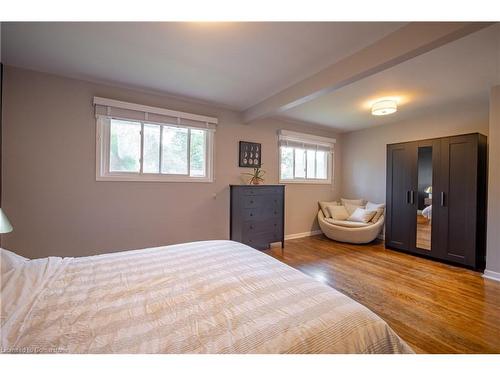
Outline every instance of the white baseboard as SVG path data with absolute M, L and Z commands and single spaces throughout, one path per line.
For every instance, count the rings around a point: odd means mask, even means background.
M 285 240 L 297 239 L 300 238 L 312 236 L 317 235 L 322 233 L 322 231 L 320 230 L 316 230 L 314 231 L 313 231 L 298 233 L 293 234 L 285 235 Z
M 500 272 L 491 271 L 489 270 L 485 270 L 483 276 L 485 278 L 491 279 L 493 280 L 500 281 Z

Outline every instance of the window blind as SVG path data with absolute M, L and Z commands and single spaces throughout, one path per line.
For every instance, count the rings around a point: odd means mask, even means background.
M 321 137 L 307 134 L 299 133 L 292 132 L 284 130 L 279 130 L 279 146 L 299 148 L 309 150 L 313 150 L 329 152 L 333 152 L 333 144 L 337 141 L 332 138 Z
M 99 97 L 94 97 L 93 103 L 95 107 L 95 113 L 96 117 L 106 117 L 127 120 L 134 120 L 155 123 L 184 126 L 196 128 L 210 129 L 215 130 L 218 122 L 217 118 L 177 111 L 161 108 L 148 106 Z

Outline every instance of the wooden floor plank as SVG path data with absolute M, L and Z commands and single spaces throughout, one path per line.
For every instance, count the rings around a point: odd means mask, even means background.
M 369 308 L 380 316 L 405 340 L 419 353 L 500 353 L 500 283 L 483 278 L 481 273 L 386 249 L 380 240 L 367 245 L 356 245 L 337 243 L 321 235 L 286 241 L 284 255 L 279 248 L 272 248 L 265 252 L 322 282 L 326 283 Z

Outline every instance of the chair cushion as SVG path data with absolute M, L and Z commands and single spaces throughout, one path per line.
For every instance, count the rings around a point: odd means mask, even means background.
M 348 221 L 357 222 L 368 223 L 375 216 L 376 212 L 375 210 L 369 210 L 361 208 L 356 208 L 352 215 L 349 216 Z
M 350 205 L 361 206 L 365 206 L 366 204 L 366 200 L 364 199 L 347 199 L 341 198 L 342 205 Z
M 329 218 L 328 218 L 324 220 L 329 223 L 334 225 L 339 226 L 350 228 L 359 228 L 368 226 L 373 224 L 360 222 L 356 222 L 344 220 L 336 220 Z
M 329 212 L 329 217 L 335 220 L 345 220 L 350 216 L 348 212 L 344 206 L 328 206 L 327 209 Z
M 370 202 L 367 202 L 366 207 L 367 210 L 374 210 L 377 212 L 371 220 L 372 223 L 376 223 L 383 214 L 384 213 L 385 205 L 386 204 L 378 204 Z
M 357 205 L 346 203 L 344 206 L 346 209 L 349 215 L 349 216 L 353 214 L 356 209 L 359 208 L 363 209 L 366 207 L 364 206 Z
M 334 201 L 326 202 L 328 201 L 322 201 L 318 202 L 319 205 L 321 210 L 322 210 L 324 216 L 327 218 L 331 217 L 330 214 L 330 212 L 328 212 L 327 207 L 332 206 L 338 206 L 338 202 Z

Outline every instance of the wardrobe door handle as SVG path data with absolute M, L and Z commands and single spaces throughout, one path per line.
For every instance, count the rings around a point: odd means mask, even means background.
M 410 202 L 412 206 L 414 203 L 414 191 L 412 191 L 414 190 L 410 191 Z
M 441 206 L 444 207 L 445 205 L 445 193 L 443 192 L 441 192 Z
M 411 191 L 407 191 L 406 196 L 406 203 L 409 204 L 410 202 L 409 196 L 410 192 Z

